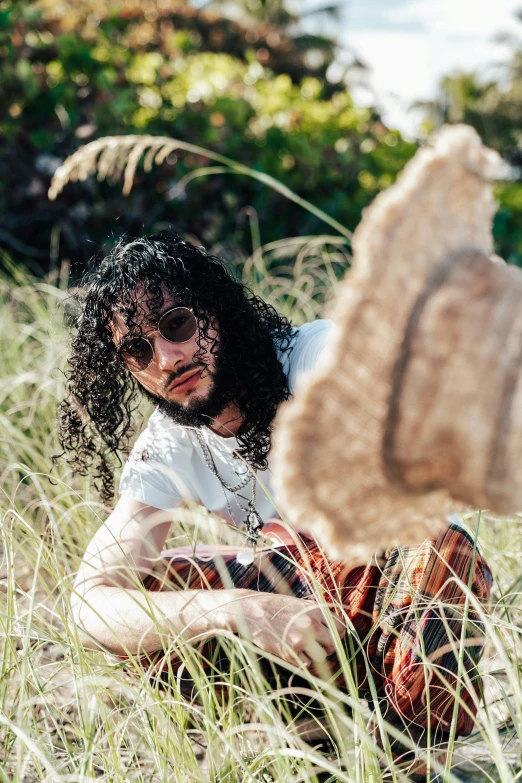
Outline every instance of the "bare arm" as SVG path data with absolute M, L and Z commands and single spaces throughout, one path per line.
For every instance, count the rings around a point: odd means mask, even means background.
M 334 646 L 328 626 L 318 606 L 289 596 L 259 593 L 244 589 L 196 590 L 171 590 L 163 592 L 146 592 L 139 584 L 139 577 L 149 572 L 163 548 L 170 527 L 172 515 L 122 496 L 115 509 L 90 542 L 76 579 L 73 597 L 73 618 L 82 633 L 85 646 L 105 649 L 120 655 L 157 651 L 167 642 L 180 634 L 188 641 L 200 640 L 224 629 L 245 633 L 264 650 L 294 663 L 298 656 L 307 663 L 333 651 Z M 340 623 L 336 620 L 341 636 L 344 631 Z
M 215 612 L 236 598 L 236 590 L 207 591 L 201 590 L 186 590 L 151 593 L 139 588 L 139 577 L 149 573 L 160 553 L 170 529 L 172 515 L 122 496 L 111 514 L 92 539 L 87 549 L 75 582 L 72 601 L 74 621 L 82 633 L 82 641 L 87 646 L 106 649 L 117 654 L 155 651 L 161 648 L 165 638 L 183 633 L 187 639 L 204 638 L 217 630 Z

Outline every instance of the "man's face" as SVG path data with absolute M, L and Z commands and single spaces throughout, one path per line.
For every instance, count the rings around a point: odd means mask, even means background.
M 142 335 L 150 341 L 154 349 L 152 361 L 145 370 L 131 373 L 142 387 L 144 394 L 157 404 L 159 408 L 177 423 L 193 426 L 202 426 L 221 413 L 231 401 L 225 370 L 221 368 L 220 351 L 211 352 L 212 346 L 220 344 L 217 328 L 209 329 L 208 336 L 210 342 L 208 348 L 202 351 L 198 345 L 199 331 L 187 342 L 175 343 L 164 338 L 157 330 L 155 317 L 152 323 L 147 320 L 150 316 L 143 287 L 137 290 L 138 306 L 135 318 L 136 325 L 142 327 Z M 116 311 L 111 326 L 117 347 L 129 331 L 122 315 Z M 164 303 L 158 315 L 158 320 L 167 310 L 184 304 L 175 300 L 164 291 Z

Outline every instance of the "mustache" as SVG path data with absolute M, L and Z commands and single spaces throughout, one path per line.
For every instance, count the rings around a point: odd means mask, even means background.
M 169 387 L 172 383 L 180 378 L 188 372 L 200 369 L 202 366 L 205 370 L 207 367 L 206 363 L 201 362 L 195 362 L 184 366 L 178 370 L 173 372 L 169 373 L 163 386 L 163 392 L 165 395 L 168 391 Z

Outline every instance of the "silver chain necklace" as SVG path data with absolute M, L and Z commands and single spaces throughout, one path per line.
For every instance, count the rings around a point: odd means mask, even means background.
M 253 471 L 247 469 L 245 476 L 235 485 L 230 485 L 222 479 L 218 472 L 211 452 L 200 430 L 196 429 L 195 431 L 205 462 L 212 474 L 217 477 L 223 489 L 234 495 L 237 504 L 241 510 L 246 512 L 247 516 L 244 522 L 248 535 L 247 542 L 255 547 L 264 524 L 262 519 L 255 507 L 256 501 L 257 477 Z M 252 498 L 248 500 L 242 496 L 238 496 L 237 492 L 247 486 L 251 481 L 253 482 L 252 491 Z M 225 493 L 225 499 L 230 516 L 233 520 L 233 516 L 229 501 Z M 247 507 L 243 506 L 239 501 L 239 497 L 247 501 Z

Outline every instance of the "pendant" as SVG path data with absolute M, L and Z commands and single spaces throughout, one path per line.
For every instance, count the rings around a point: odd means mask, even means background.
M 247 549 L 249 550 L 244 550 L 237 553 L 236 558 L 237 562 L 244 566 L 251 565 L 254 561 L 255 553 L 254 549 Z
M 251 508 L 244 523 L 247 531 L 247 541 L 250 546 L 249 549 L 241 551 L 236 556 L 236 561 L 245 566 L 253 563 L 255 556 L 255 547 L 259 537 L 259 533 L 263 527 L 264 523 L 259 514 L 251 506 Z
M 253 509 L 251 509 L 247 516 L 245 523 L 249 539 L 254 543 L 257 541 L 260 532 L 264 525 L 264 523 L 259 514 Z

